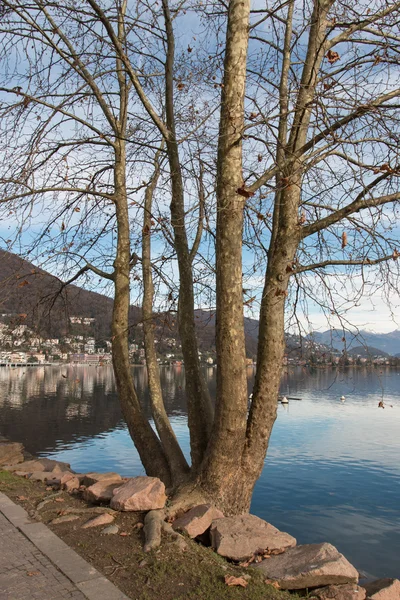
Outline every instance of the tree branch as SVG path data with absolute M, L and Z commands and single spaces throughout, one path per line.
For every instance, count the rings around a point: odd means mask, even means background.
M 319 269 L 324 269 L 331 266 L 350 266 L 354 265 L 367 266 L 371 266 L 376 265 L 380 263 L 389 261 L 391 259 L 396 260 L 398 257 L 397 251 L 395 251 L 391 254 L 377 259 L 371 259 L 367 258 L 358 260 L 328 260 L 303 266 L 298 266 L 292 275 L 302 273 L 308 271 Z

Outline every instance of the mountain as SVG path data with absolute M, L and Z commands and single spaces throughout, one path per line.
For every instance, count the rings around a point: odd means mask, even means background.
M 95 323 L 89 328 L 73 324 L 74 334 L 92 335 L 97 340 L 110 339 L 113 301 L 110 297 L 83 289 L 72 284 L 63 288 L 59 279 L 28 261 L 10 252 L 0 249 L 0 320 L 16 325 L 23 323 L 43 337 L 58 337 L 69 335 L 72 329 L 70 317 L 75 316 L 95 318 Z M 199 351 L 215 351 L 215 312 L 199 309 L 194 311 Z M 155 332 L 160 344 L 159 348 L 168 347 L 168 339 L 179 339 L 176 314 L 170 314 L 156 314 L 155 319 Z M 258 336 L 258 320 L 245 318 L 246 351 L 248 356 L 256 355 Z M 133 326 L 140 321 L 141 309 L 131 305 L 130 312 L 130 322 Z M 141 337 L 139 330 L 134 337 L 140 341 Z
M 113 302 L 111 298 L 97 293 L 85 290 L 74 285 L 69 285 L 62 289 L 61 283 L 59 279 L 18 256 L 0 249 L 0 314 L 8 316 L 2 318 L 17 324 L 24 323 L 43 337 L 59 337 L 70 332 L 71 326 L 70 317 L 76 315 L 96 319 L 90 331 L 97 339 L 109 338 L 111 334 L 111 319 Z
M 367 347 L 378 350 L 389 355 L 395 355 L 400 353 L 400 329 L 386 334 L 380 333 L 372 333 L 364 330 L 356 331 L 345 331 L 337 329 L 332 329 L 324 332 L 315 332 L 308 337 L 317 342 L 325 344 L 340 351 L 345 348 L 349 351 L 359 346 Z
M 63 288 L 59 279 L 24 259 L 7 251 L 0 250 L 0 320 L 10 321 L 16 325 L 23 323 L 43 337 L 60 337 L 72 333 L 70 317 L 75 316 L 94 318 L 94 322 L 89 328 L 73 324 L 74 334 L 92 335 L 97 341 L 111 338 L 112 298 L 95 292 L 89 291 L 72 284 Z M 330 330 L 323 333 L 316 332 L 301 342 L 298 336 L 286 334 L 287 354 L 292 357 L 298 357 L 312 353 L 328 353 L 331 348 L 343 349 L 343 332 L 339 330 Z M 389 334 L 372 334 L 363 331 L 358 335 L 346 333 L 346 350 L 360 346 L 369 346 L 390 354 L 400 353 L 400 330 Z M 215 311 L 197 309 L 195 313 L 195 319 L 199 351 L 215 351 L 215 328 L 216 322 Z M 164 340 L 179 338 L 176 314 L 159 314 L 155 315 L 156 334 L 162 349 Z M 244 321 L 246 344 L 246 354 L 250 357 L 256 355 L 258 338 L 258 320 L 246 317 Z M 130 321 L 131 327 L 140 322 L 141 310 L 135 306 L 130 306 Z M 132 327 L 132 336 L 139 342 L 141 335 Z
M 359 346 L 352 348 L 348 351 L 348 355 L 355 357 L 359 356 L 365 358 L 370 359 L 377 356 L 380 357 L 389 357 L 389 354 L 377 348 L 369 346 Z

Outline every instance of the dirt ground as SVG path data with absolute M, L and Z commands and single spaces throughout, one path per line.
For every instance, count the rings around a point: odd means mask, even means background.
M 258 600 L 293 600 L 294 596 L 278 590 L 264 582 L 262 574 L 255 570 L 238 567 L 224 560 L 211 550 L 191 540 L 186 538 L 187 549 L 183 552 L 173 539 L 164 533 L 161 547 L 147 554 L 143 553 L 143 538 L 142 525 L 145 513 L 117 513 L 114 523 L 119 526 L 119 534 L 105 535 L 101 533 L 105 526 L 89 529 L 81 529 L 82 525 L 94 515 L 91 511 L 94 507 L 76 496 L 47 489 L 45 484 L 31 481 L 0 470 L 0 490 L 27 510 L 29 514 L 46 524 L 62 539 L 87 561 L 91 563 L 127 595 L 134 600 L 223 600 L 227 599 Z M 76 513 L 79 518 L 75 521 L 51 525 L 52 519 L 69 513 L 71 509 L 81 511 Z M 248 583 L 247 587 L 229 587 L 225 582 L 226 574 L 244 578 Z M 45 503 L 38 507 L 46 499 Z

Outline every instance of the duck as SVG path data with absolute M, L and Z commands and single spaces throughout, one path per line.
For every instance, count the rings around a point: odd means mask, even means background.
M 345 396 L 342 395 L 340 398 L 341 403 L 342 402 L 345 402 L 346 399 Z

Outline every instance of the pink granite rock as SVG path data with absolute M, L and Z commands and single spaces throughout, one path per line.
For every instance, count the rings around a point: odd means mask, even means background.
M 177 531 L 184 531 L 190 538 L 194 538 L 204 533 L 211 525 L 212 521 L 224 517 L 223 513 L 211 505 L 203 504 L 192 508 L 173 522 L 173 529 Z
M 111 515 L 106 513 L 104 514 L 99 515 L 96 517 L 92 518 L 85 523 L 82 527 L 84 529 L 101 526 L 104 525 L 112 523 L 114 521 L 114 517 Z
M 68 492 L 72 492 L 79 489 L 80 485 L 80 483 L 79 478 L 75 477 L 73 477 L 64 482 L 64 483 L 61 488 Z
M 61 489 L 68 491 L 73 491 L 71 490 L 79 489 L 84 476 L 80 474 L 76 474 L 68 472 L 61 475 L 60 481 L 60 485 Z
M 332 585 L 320 588 L 314 589 L 310 593 L 310 597 L 318 598 L 318 600 L 365 600 L 366 596 L 366 590 L 356 584 L 348 583 L 349 584 L 336 585 Z
M 282 589 L 292 590 L 317 587 L 334 584 L 358 583 L 358 572 L 349 562 L 335 547 L 327 543 L 321 544 L 311 544 L 299 546 L 289 549 L 284 553 L 267 559 L 256 565 L 256 568 L 261 569 L 268 579 L 276 580 Z
M 93 503 L 109 503 L 113 496 L 113 490 L 120 486 L 122 482 L 106 480 L 104 481 L 100 481 L 91 486 L 87 488 L 83 491 L 83 496 L 86 501 Z
M 296 539 L 287 533 L 280 531 L 272 525 L 261 519 L 255 516 L 246 514 L 247 515 L 220 518 L 212 522 L 210 533 L 212 546 L 220 555 L 235 561 L 242 561 L 248 559 L 256 553 L 261 553 L 266 551 L 275 552 L 283 552 L 287 549 L 296 545 Z
M 118 473 L 113 472 L 99 473 L 94 472 L 90 472 L 85 474 L 82 479 L 81 484 L 88 487 L 93 485 L 98 482 L 109 480 L 115 482 L 120 481 L 121 483 L 122 479 Z
M 398 579 L 394 579 L 384 578 L 369 583 L 364 585 L 368 598 L 375 600 L 400 600 L 400 582 Z
M 110 505 L 114 510 L 125 511 L 146 511 L 164 508 L 166 500 L 165 487 L 160 479 L 152 477 L 140 476 L 129 480 L 118 488 L 114 490 Z
M 70 464 L 45 458 L 41 458 L 41 459 L 25 461 L 16 465 L 12 465 L 4 467 L 5 470 L 12 471 L 23 471 L 31 473 L 41 471 L 45 471 L 52 472 L 56 467 L 62 471 L 70 471 Z

